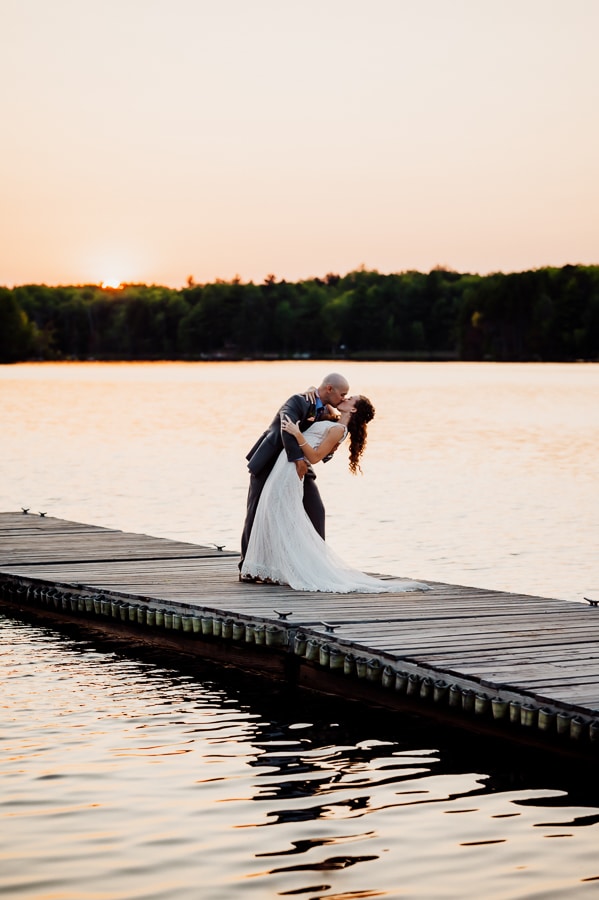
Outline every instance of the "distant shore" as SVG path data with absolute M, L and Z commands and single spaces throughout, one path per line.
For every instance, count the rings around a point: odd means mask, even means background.
M 456 361 L 545 362 L 599 361 L 599 266 L 568 266 L 508 274 L 475 275 L 436 268 L 429 273 L 409 272 L 388 275 L 362 269 L 341 276 L 333 274 L 292 284 L 269 275 L 262 284 L 221 281 L 200 285 L 191 281 L 180 290 L 155 285 L 129 284 L 114 288 L 91 285 L 54 287 L 31 285 L 0 289 L 0 362 L 81 360 L 126 361 L 174 360 L 193 361 L 295 359 L 344 359 L 378 361 Z

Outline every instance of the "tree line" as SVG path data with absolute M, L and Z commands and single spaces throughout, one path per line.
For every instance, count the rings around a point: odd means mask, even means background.
M 475 275 L 437 268 L 427 273 L 411 271 L 388 275 L 362 268 L 342 276 L 334 274 L 292 283 L 269 276 L 260 285 L 238 279 L 197 285 L 190 277 L 185 288 L 175 289 L 155 285 L 127 284 L 116 290 L 95 285 L 53 287 L 33 284 L 0 289 L 0 363 L 30 360 L 178 360 L 271 358 L 436 359 L 514 361 L 546 361 L 599 360 L 599 266 L 568 265 L 508 274 Z

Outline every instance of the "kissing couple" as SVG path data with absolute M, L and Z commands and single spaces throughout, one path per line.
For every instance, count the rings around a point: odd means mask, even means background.
M 368 422 L 373 419 L 375 411 L 369 399 L 360 395 L 349 396 L 349 384 L 341 374 L 333 373 L 325 377 L 319 387 L 291 396 L 280 408 L 267 429 L 256 442 L 247 455 L 250 482 L 247 501 L 247 512 L 241 540 L 240 581 L 288 585 L 295 590 L 340 593 L 394 593 L 402 591 L 427 590 L 428 586 L 419 582 L 376 578 L 349 566 L 325 543 L 325 511 L 316 482 L 314 466 L 329 459 L 349 436 L 349 468 L 352 475 L 360 471 L 360 460 L 366 446 Z

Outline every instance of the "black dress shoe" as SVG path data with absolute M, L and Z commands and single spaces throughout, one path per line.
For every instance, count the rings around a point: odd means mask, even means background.
M 257 578 L 248 574 L 244 574 L 240 573 L 239 576 L 239 581 L 243 583 L 255 583 L 259 582 Z

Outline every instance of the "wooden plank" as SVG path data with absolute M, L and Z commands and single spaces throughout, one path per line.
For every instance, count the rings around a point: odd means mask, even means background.
M 45 515 L 43 516 L 36 512 L 25 514 L 21 511 L 0 512 L 0 533 L 16 531 L 24 529 L 41 529 L 45 531 L 52 530 L 64 532 L 77 531 L 93 532 L 98 531 L 115 530 L 92 524 L 75 522 Z
M 30 524 L 31 516 L 2 514 L 0 518 L 0 566 L 21 566 L 29 568 L 34 565 L 63 563 L 137 561 L 212 557 L 221 555 L 238 557 L 238 554 L 220 550 L 215 546 L 202 546 L 191 543 L 128 533 L 94 526 L 86 527 L 46 517 L 37 519 L 34 524 Z

